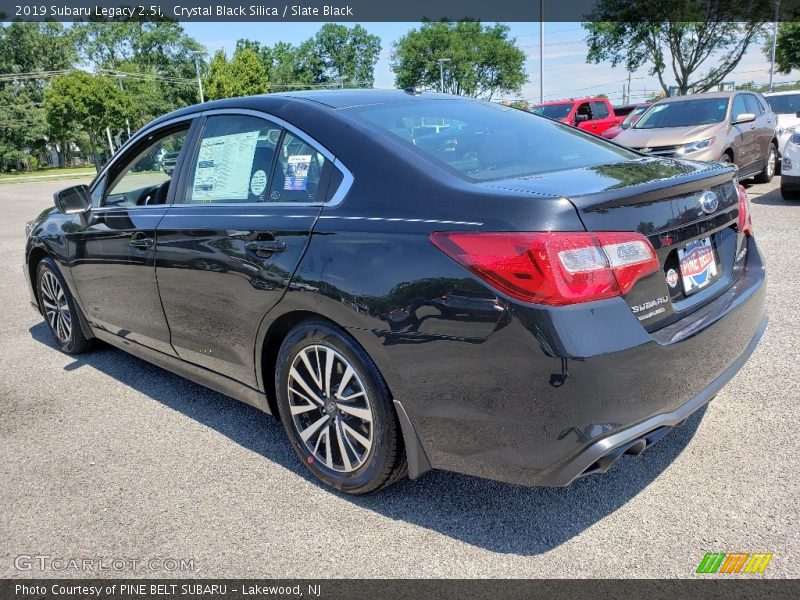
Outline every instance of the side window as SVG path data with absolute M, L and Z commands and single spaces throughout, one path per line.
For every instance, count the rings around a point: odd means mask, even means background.
M 189 129 L 189 123 L 177 130 L 173 129 L 168 133 L 154 134 L 141 145 L 133 150 L 134 154 L 130 161 L 123 161 L 123 166 L 110 175 L 111 184 L 105 194 L 102 204 L 108 206 L 139 206 L 165 203 L 174 171 Z M 102 193 L 102 184 L 95 189 Z
M 744 94 L 745 104 L 747 108 L 747 112 L 753 113 L 757 116 L 762 115 L 764 111 L 756 97 L 751 94 Z
M 609 117 L 609 112 L 607 107 L 605 103 L 601 102 L 592 102 L 592 112 L 594 119 L 603 119 Z
M 282 131 L 280 126 L 260 118 L 240 115 L 219 115 L 208 118 L 195 155 L 189 177 L 185 202 L 190 203 L 239 203 L 268 201 L 269 180 Z
M 275 166 L 269 197 L 270 202 L 320 202 L 324 201 L 323 195 L 326 190 L 320 188 L 328 186 L 320 183 L 328 180 L 331 166 L 322 154 L 315 148 L 289 131 L 285 131 Z
M 745 103 L 743 94 L 738 94 L 734 99 L 731 115 L 731 121 L 735 121 L 736 117 L 740 114 L 749 112 Z
M 576 116 L 579 115 L 584 115 L 588 117 L 588 121 L 592 119 L 592 112 L 589 103 L 582 103 L 578 108 L 576 112 Z

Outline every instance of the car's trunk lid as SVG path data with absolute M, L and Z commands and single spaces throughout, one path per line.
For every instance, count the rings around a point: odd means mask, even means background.
M 741 238 L 733 228 L 738 216 L 738 192 L 734 182 L 735 168 L 715 164 L 647 158 L 637 160 L 484 183 L 485 186 L 530 193 L 561 196 L 573 203 L 587 231 L 636 231 L 646 236 L 655 248 L 662 270 L 639 281 L 624 298 L 645 328 L 652 331 L 673 322 L 709 301 L 731 285 L 738 273 Z M 706 199 L 704 211 L 701 196 L 711 191 L 716 198 L 716 208 Z

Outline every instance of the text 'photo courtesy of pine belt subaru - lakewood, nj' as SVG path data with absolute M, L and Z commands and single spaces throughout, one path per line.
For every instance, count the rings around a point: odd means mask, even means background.
M 29 224 L 24 268 L 34 301 L 63 352 L 83 353 L 95 338 L 280 417 L 298 458 L 321 481 L 347 493 L 366 493 L 437 468 L 526 485 L 563 486 L 584 475 L 607 471 L 624 453 L 637 455 L 712 399 L 746 362 L 766 327 L 764 264 L 753 234 L 748 200 L 732 166 L 646 156 L 564 124 L 501 105 L 415 90 L 336 90 L 265 95 L 206 103 L 166 115 L 141 129 L 90 184 L 57 192 L 55 205 Z M 173 172 L 167 175 L 154 158 L 178 152 Z

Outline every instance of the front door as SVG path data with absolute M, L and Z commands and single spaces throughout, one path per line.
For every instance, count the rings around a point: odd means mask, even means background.
M 302 137 L 269 120 L 250 114 L 211 114 L 205 122 L 187 169 L 183 190 L 157 227 L 157 274 L 161 297 L 171 332 L 171 341 L 180 357 L 256 388 L 255 345 L 259 324 L 272 307 L 281 299 L 292 275 L 303 254 L 326 192 L 332 165 L 320 151 Z
M 93 206 L 86 219 L 70 236 L 73 247 L 71 270 L 77 291 L 86 312 L 86 317 L 94 326 L 151 348 L 174 355 L 169 339 L 169 333 L 158 292 L 155 269 L 155 251 L 156 229 L 174 195 L 171 170 L 163 168 L 162 159 L 165 154 L 182 152 L 192 121 L 187 120 L 145 137 L 112 163 L 108 171 L 93 187 Z

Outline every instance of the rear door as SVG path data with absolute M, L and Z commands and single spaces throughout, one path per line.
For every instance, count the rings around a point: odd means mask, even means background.
M 171 341 L 180 357 L 256 388 L 254 357 L 257 330 L 264 316 L 281 298 L 309 240 L 310 233 L 322 207 L 334 167 L 333 156 L 291 125 L 252 111 L 210 111 L 204 118 L 195 148 L 181 176 L 182 191 L 157 228 L 157 271 L 160 294 L 171 332 Z

